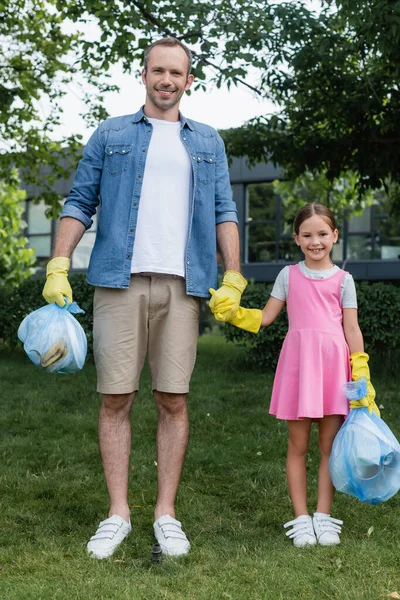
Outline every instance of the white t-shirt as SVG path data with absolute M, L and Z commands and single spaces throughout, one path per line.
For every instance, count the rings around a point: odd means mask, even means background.
M 343 279 L 341 286 L 341 300 L 342 308 L 358 308 L 356 292 L 354 280 L 351 274 L 346 274 Z M 289 283 L 289 266 L 286 266 L 281 270 L 276 279 L 273 288 L 270 295 L 282 301 L 286 301 L 288 293 Z M 325 270 L 311 270 L 305 265 L 305 261 L 298 262 L 301 272 L 307 277 L 313 279 L 324 279 L 333 275 L 340 270 L 338 266 L 335 265 L 329 269 Z
M 191 165 L 188 153 L 180 137 L 181 123 L 148 118 L 153 127 L 153 130 L 146 162 L 139 205 L 135 239 L 131 269 L 131 273 L 150 272 L 185 276 L 185 253 L 187 242 L 189 222 L 189 203 L 191 172 Z

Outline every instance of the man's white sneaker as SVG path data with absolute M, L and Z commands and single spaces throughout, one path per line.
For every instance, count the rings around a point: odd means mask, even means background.
M 169 515 L 163 515 L 153 523 L 154 533 L 163 554 L 171 556 L 178 556 L 187 554 L 190 548 L 190 544 L 185 534 L 182 530 L 181 523 Z
M 95 535 L 91 537 L 91 538 L 87 545 L 87 550 L 90 556 L 99 559 L 105 559 L 111 556 L 120 544 L 132 530 L 130 521 L 126 521 L 117 515 L 113 515 L 100 523 Z
M 319 544 L 325 546 L 341 544 L 339 535 L 341 532 L 341 526 L 343 521 L 333 518 L 328 514 L 315 512 L 313 516 L 313 524 L 316 536 Z
M 305 547 L 309 545 L 315 545 L 317 542 L 316 537 L 314 532 L 313 523 L 311 516 L 307 515 L 301 515 L 295 519 L 284 524 L 285 529 L 286 528 L 292 525 L 292 529 L 286 532 L 286 536 L 288 536 L 293 540 L 294 546 L 300 548 Z

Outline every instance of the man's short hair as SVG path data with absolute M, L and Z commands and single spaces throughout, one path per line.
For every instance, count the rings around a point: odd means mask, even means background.
M 160 45 L 169 47 L 178 46 L 182 48 L 186 54 L 188 59 L 188 64 L 187 75 L 189 75 L 191 70 L 193 57 L 191 52 L 189 48 L 184 44 L 177 39 L 172 37 L 168 37 L 166 38 L 162 38 L 154 42 L 145 50 L 144 55 L 144 70 L 147 71 L 149 56 L 150 53 L 153 48 Z

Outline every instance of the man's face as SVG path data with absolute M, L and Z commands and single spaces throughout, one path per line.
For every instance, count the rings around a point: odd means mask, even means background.
M 148 59 L 147 72 L 143 68 L 142 75 L 142 80 L 146 88 L 148 101 L 161 111 L 167 111 L 176 106 L 179 107 L 180 100 L 185 91 L 190 88 L 193 81 L 193 75 L 187 75 L 188 65 L 188 58 L 184 50 L 178 46 L 166 46 L 161 45 L 153 47 L 149 55 Z

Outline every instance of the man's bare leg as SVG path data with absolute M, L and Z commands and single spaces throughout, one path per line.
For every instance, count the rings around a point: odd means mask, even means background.
M 155 510 L 155 519 L 167 514 L 175 518 L 175 511 L 174 506 L 187 447 L 189 432 L 189 424 L 186 400 L 186 394 L 171 394 L 154 391 L 155 398 L 159 414 L 157 436 L 158 489 L 158 495 Z
M 130 394 L 122 394 L 114 395 L 104 394 L 99 419 L 99 442 L 105 477 L 110 498 L 110 507 L 109 516 L 118 515 L 126 521 L 130 520 L 130 511 L 128 503 L 128 482 L 129 460 L 131 445 L 131 434 L 130 411 L 135 396 L 134 392 Z

